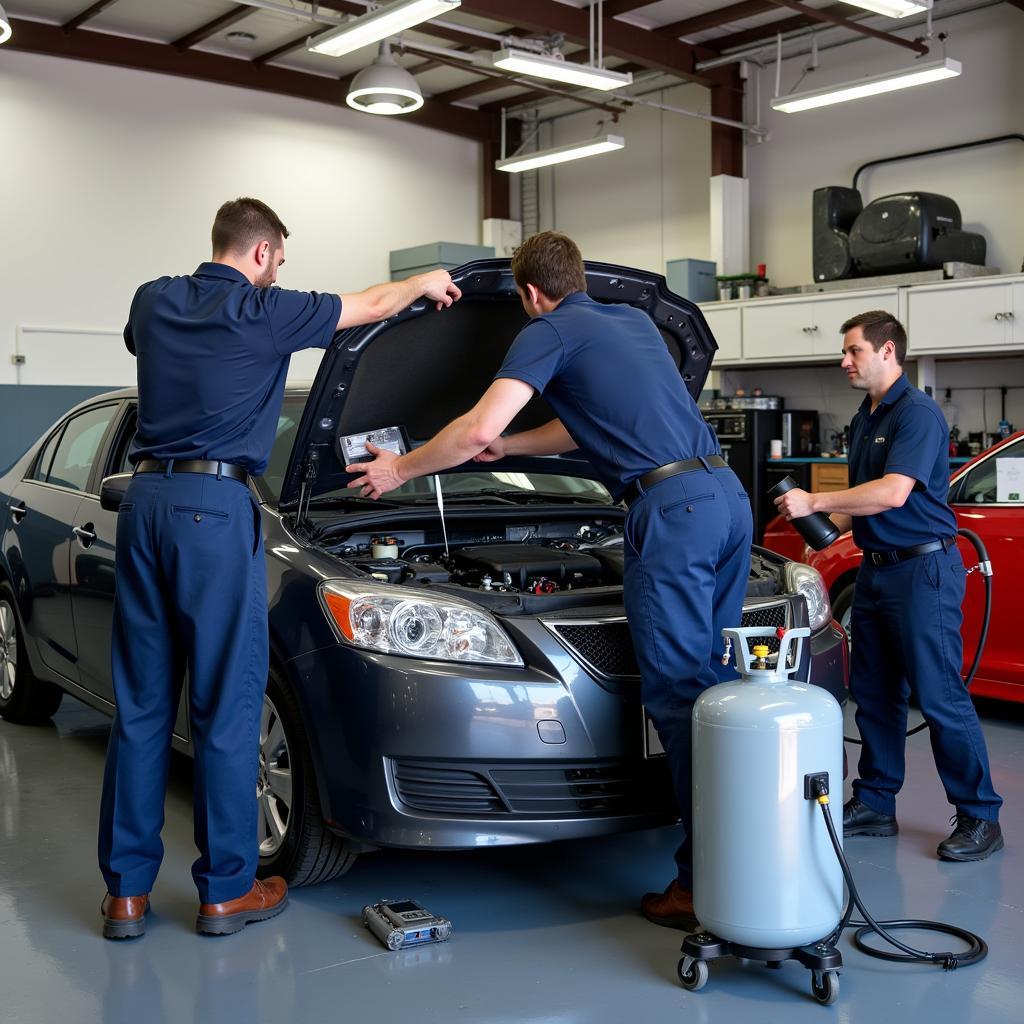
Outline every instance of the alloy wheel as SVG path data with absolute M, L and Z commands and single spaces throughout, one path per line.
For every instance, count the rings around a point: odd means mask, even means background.
M 17 653 L 18 649 L 17 626 L 14 609 L 6 600 L 0 600 L 0 700 L 8 701 L 13 695 L 17 673 Z
M 292 780 L 292 758 L 282 721 L 272 700 L 264 695 L 260 729 L 259 768 L 257 787 L 259 852 L 262 857 L 272 856 L 279 851 L 286 837 L 291 817 L 293 795 Z

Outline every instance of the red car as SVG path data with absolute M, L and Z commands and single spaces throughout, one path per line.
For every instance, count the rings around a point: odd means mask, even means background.
M 1024 430 L 1004 439 L 953 473 L 947 497 L 960 527 L 977 533 L 987 550 L 992 567 L 992 612 L 988 639 L 971 690 L 973 694 L 1024 702 L 1024 647 L 1020 635 L 1019 587 L 1024 576 Z M 766 527 L 763 546 L 814 567 L 821 573 L 830 595 L 834 616 L 848 630 L 855 578 L 863 555 L 848 532 L 823 551 L 815 552 L 805 545 L 791 525 L 778 515 Z M 964 675 L 974 658 L 983 618 L 985 594 L 981 573 L 970 573 L 963 607 Z M 968 570 L 979 562 L 971 542 L 961 537 L 958 543 Z

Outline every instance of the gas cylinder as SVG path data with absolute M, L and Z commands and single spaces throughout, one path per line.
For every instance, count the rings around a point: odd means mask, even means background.
M 825 689 L 790 679 L 798 669 L 803 639 L 810 637 L 808 628 L 789 629 L 781 638 L 777 657 L 765 646 L 748 647 L 748 640 L 766 636 L 763 626 L 723 630 L 727 650 L 734 645 L 740 679 L 708 688 L 695 703 L 692 719 L 693 747 L 693 798 L 694 910 L 703 928 L 718 938 L 758 949 L 794 948 L 828 937 L 837 926 L 843 909 L 843 876 L 808 777 L 826 775 L 830 799 L 827 809 L 841 837 L 843 722 L 840 706 Z

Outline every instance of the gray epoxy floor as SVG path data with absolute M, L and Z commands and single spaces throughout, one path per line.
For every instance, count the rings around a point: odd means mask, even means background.
M 868 1021 L 994 1022 L 1022 1020 L 1024 998 L 1024 710 L 987 703 L 982 712 L 998 787 L 1005 799 L 1006 850 L 979 864 L 942 864 L 933 847 L 948 831 L 948 815 L 924 733 L 908 742 L 908 783 L 899 805 L 899 839 L 852 839 L 845 846 L 862 893 L 875 916 L 933 918 L 956 923 L 982 933 L 992 948 L 985 963 L 953 973 L 922 966 L 905 967 L 865 958 L 843 938 L 844 967 L 839 1002 L 822 1008 L 808 995 L 809 974 L 793 963 L 778 971 L 726 962 L 713 966 L 709 985 L 697 994 L 681 990 L 675 976 L 681 934 L 648 924 L 635 909 L 639 893 L 668 881 L 674 840 L 670 830 L 529 848 L 451 853 L 384 852 L 361 858 L 349 874 L 330 884 L 296 891 L 284 915 L 226 938 L 203 938 L 192 932 L 196 898 L 191 883 L 190 765 L 177 757 L 167 805 L 166 854 L 145 938 L 132 942 L 110 943 L 99 936 L 102 883 L 95 864 L 95 825 L 108 723 L 103 717 L 67 697 L 52 726 L 31 729 L 0 722 L 0 1019 L 4 1024 L 228 1022 L 398 1021 L 544 1022 L 548 1024 L 641 1021 L 731 1022 Z M 363 904 L 387 896 L 412 896 L 454 921 L 456 933 L 449 943 L 390 953 L 363 929 L 358 916 Z M 908 941 L 937 948 L 940 940 L 910 933 Z

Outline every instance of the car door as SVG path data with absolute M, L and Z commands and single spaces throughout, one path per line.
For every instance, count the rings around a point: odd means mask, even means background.
M 119 472 L 135 429 L 134 407 L 125 402 L 119 407 L 98 451 L 93 456 L 94 471 L 84 492 L 75 520 L 76 533 L 71 545 L 71 565 L 70 569 L 72 613 L 78 645 L 78 665 L 81 684 L 91 692 L 114 704 L 110 665 L 113 609 L 115 589 L 115 548 L 117 512 L 103 510 L 99 500 L 100 481 L 109 472 Z M 116 468 L 108 468 L 113 459 Z
M 980 536 L 988 552 L 992 567 L 992 608 L 989 635 L 978 671 L 978 678 L 1024 687 L 1024 661 L 1019 642 L 1019 581 L 1024 570 L 1024 487 L 1015 482 L 1024 474 L 1024 441 L 1023 437 L 994 451 L 988 458 L 974 466 L 952 486 L 950 498 L 960 528 L 972 530 Z M 982 622 L 984 594 L 980 581 L 969 578 L 964 609 L 965 670 L 973 659 Z M 967 565 L 977 564 L 972 550 L 961 541 Z
M 93 469 L 93 462 L 119 405 L 115 402 L 90 407 L 62 421 L 45 442 L 27 477 L 14 489 L 10 503 L 12 530 L 20 559 L 21 577 L 17 584 L 22 595 L 26 631 L 42 662 L 49 668 L 71 682 L 81 682 L 78 661 L 78 640 L 74 625 L 71 600 L 71 550 L 78 526 L 78 512 Z
M 78 515 L 82 528 L 94 534 L 94 540 L 80 539 L 72 558 L 72 603 L 76 632 L 79 638 L 79 665 L 84 686 L 113 705 L 114 697 L 111 675 L 111 647 L 115 590 L 115 546 L 118 514 L 102 509 L 98 494 L 103 476 L 132 471 L 128 456 L 137 425 L 137 404 L 127 401 L 108 435 L 103 457 L 97 460 L 97 469 L 88 494 L 84 494 Z M 186 679 L 173 733 L 187 741 L 189 732 Z

